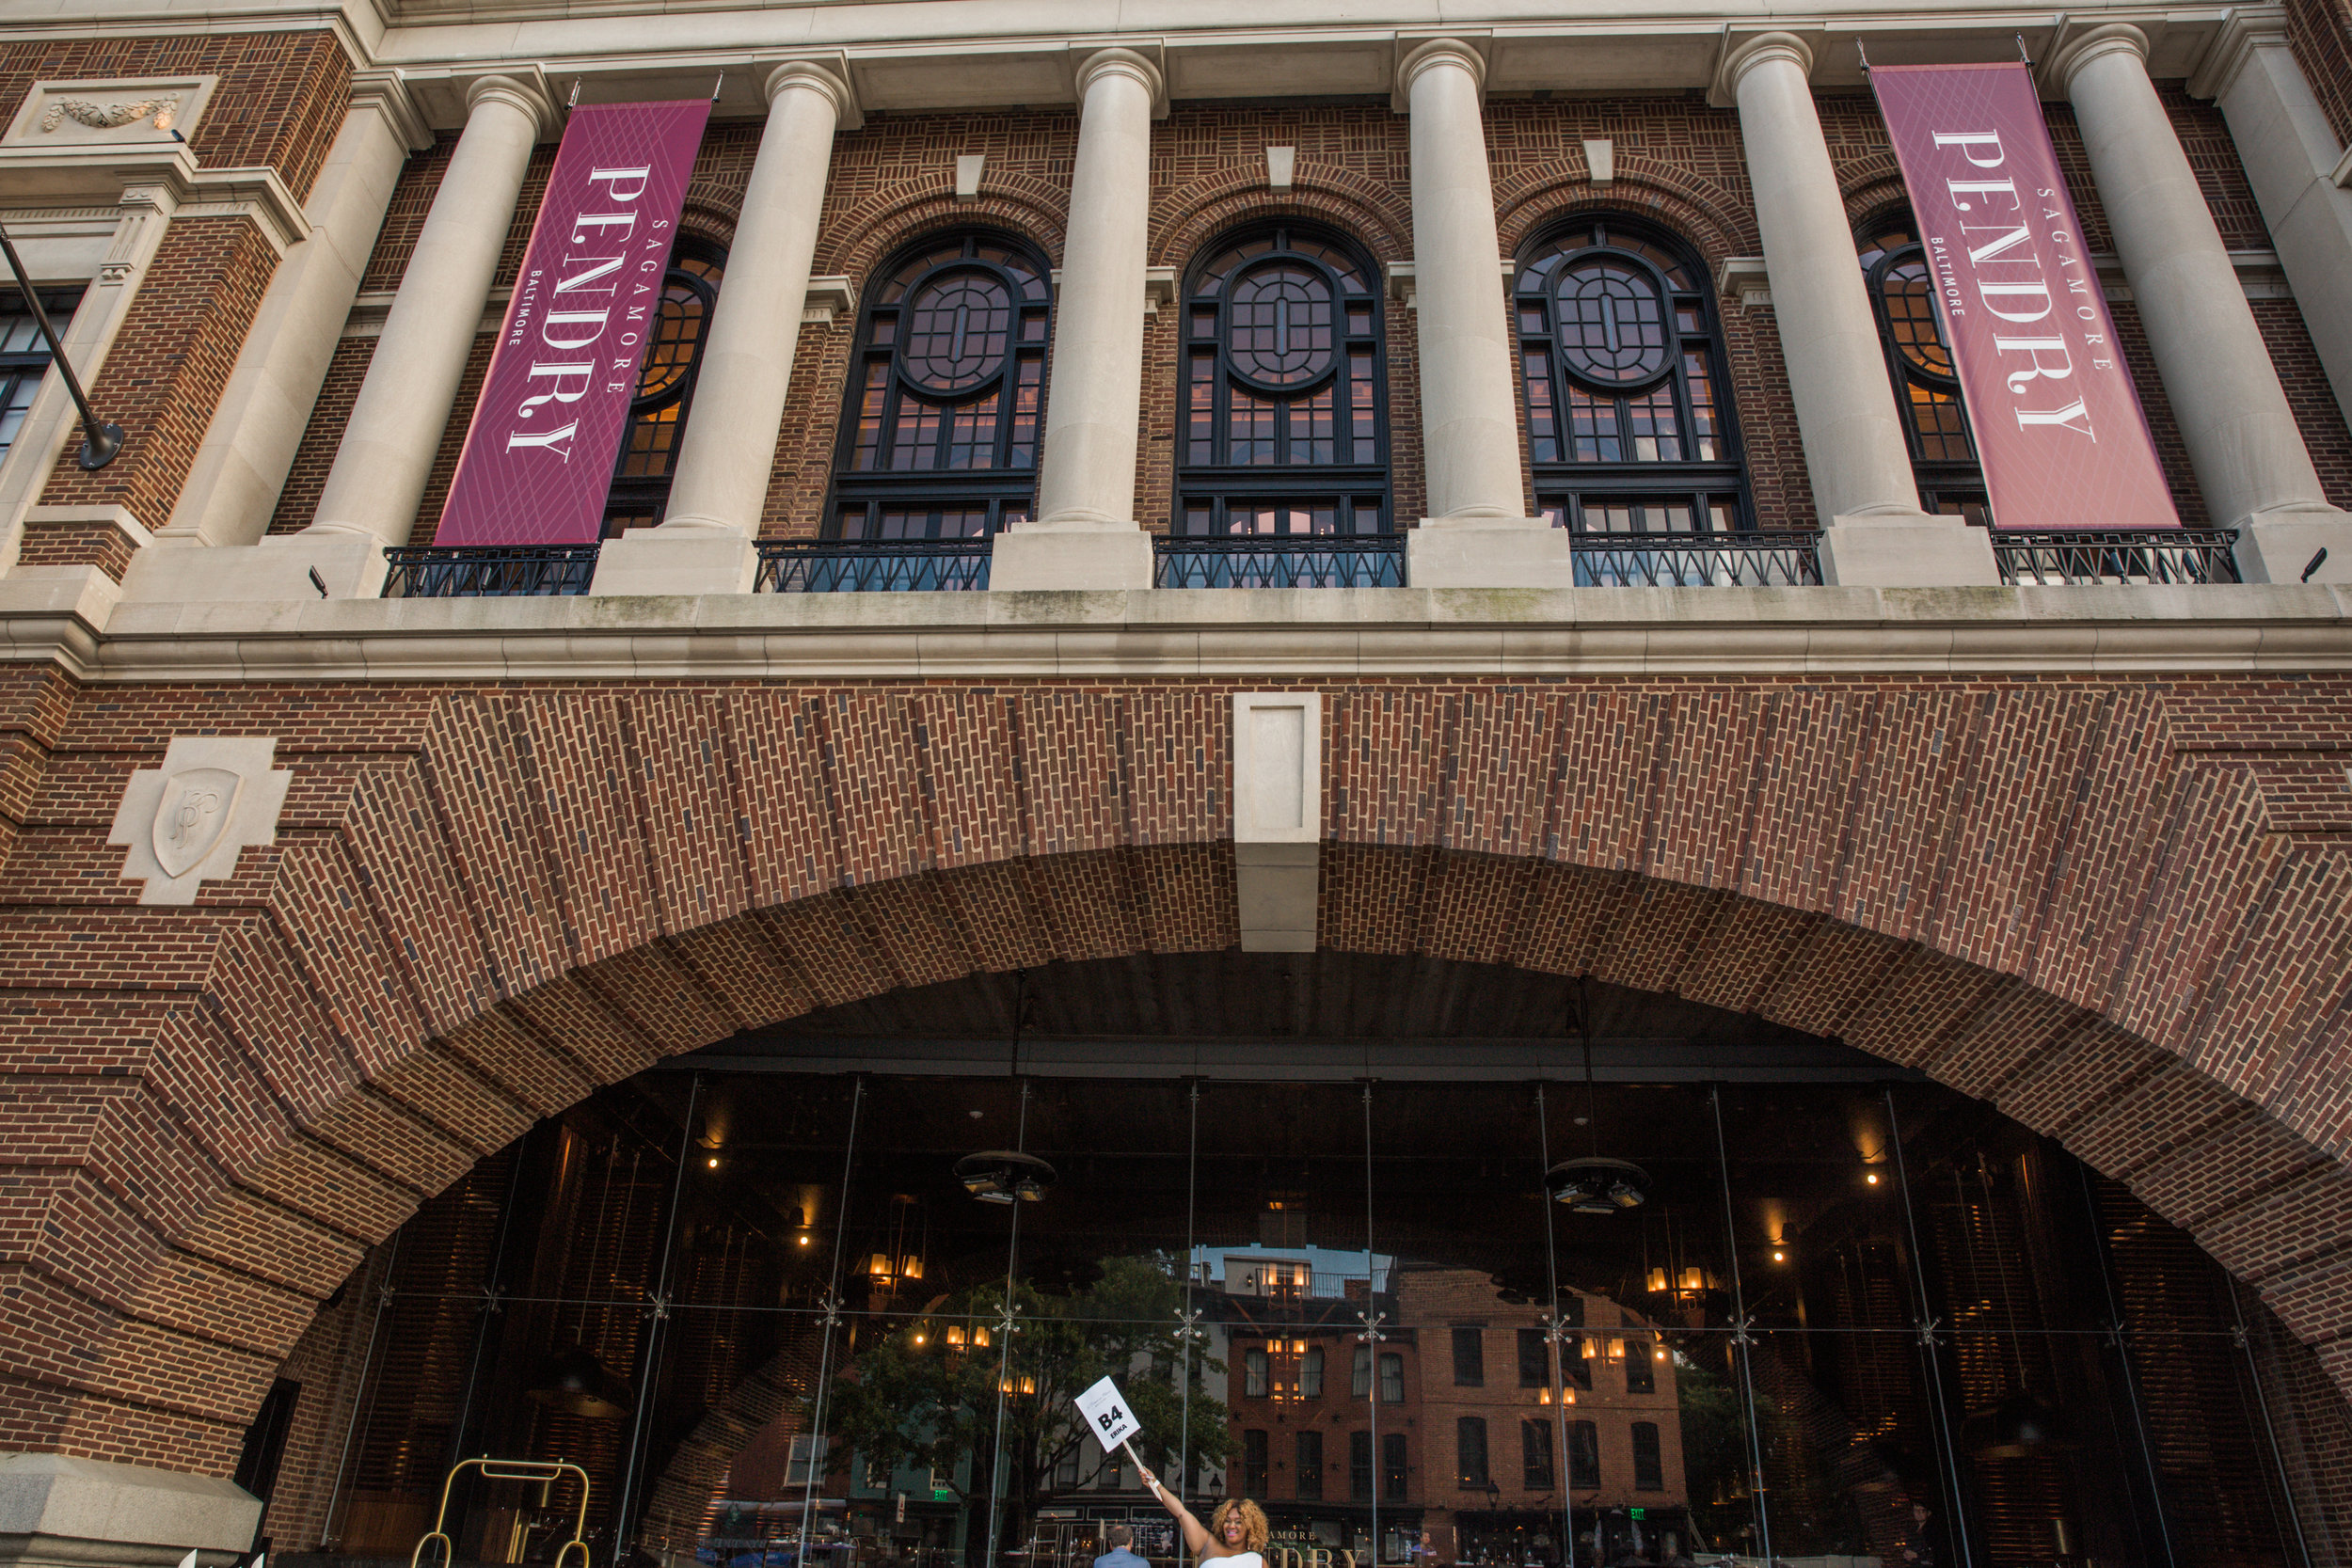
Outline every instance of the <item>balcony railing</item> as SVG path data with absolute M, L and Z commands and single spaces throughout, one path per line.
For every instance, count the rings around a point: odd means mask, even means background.
M 2183 530 L 2038 532 L 1993 531 L 1992 543 L 2003 582 L 2015 585 L 2148 584 L 2237 582 L 2240 578 L 2233 554 L 2234 530 Z
M 1739 534 L 1693 531 L 1636 534 L 1579 532 L 1570 534 L 1576 585 L 1613 587 L 1806 586 L 1821 583 L 1818 532 Z
M 594 544 L 546 546 L 405 546 L 386 549 L 389 572 L 382 593 L 384 597 L 554 596 L 586 594 L 596 569 L 600 546 Z
M 1298 536 L 1173 536 L 1155 539 L 1155 588 L 1337 588 L 1406 587 L 1404 540 L 1397 536 L 1302 535 Z
M 989 587 L 992 539 L 985 536 L 918 540 L 803 540 L 761 542 L 758 546 L 759 564 L 755 585 L 756 592 L 792 593 L 978 591 Z

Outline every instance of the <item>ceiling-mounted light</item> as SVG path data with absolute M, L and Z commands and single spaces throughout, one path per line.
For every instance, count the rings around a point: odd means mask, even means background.
M 1546 1174 L 1546 1188 L 1553 1201 L 1568 1206 L 1574 1213 L 1607 1214 L 1640 1207 L 1647 1200 L 1652 1183 L 1650 1176 L 1640 1167 L 1627 1161 L 1593 1156 L 1562 1162 Z
M 1057 1179 L 1052 1165 L 1033 1155 L 1009 1150 L 991 1150 L 973 1153 L 957 1162 L 954 1174 L 970 1195 L 980 1201 L 1000 1204 L 1040 1200 Z

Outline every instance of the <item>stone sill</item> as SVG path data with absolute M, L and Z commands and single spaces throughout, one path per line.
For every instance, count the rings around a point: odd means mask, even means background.
M 119 604 L 90 568 L 51 568 L 0 579 L 0 658 L 55 664 L 84 679 L 121 682 L 348 681 L 629 678 L 746 678 L 1474 674 L 1527 675 L 2309 672 L 2352 670 L 2352 589 L 2320 586 L 1471 590 L 1379 589 L 743 595 Z

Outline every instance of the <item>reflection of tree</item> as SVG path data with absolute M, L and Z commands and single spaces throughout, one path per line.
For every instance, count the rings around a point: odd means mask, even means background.
M 1148 1465 L 1171 1464 L 1184 1428 L 1182 1315 L 1185 1294 L 1166 1259 L 1129 1257 L 1105 1259 L 1094 1284 L 1067 1294 L 1049 1294 L 1022 1280 L 1011 1289 L 1016 1325 L 1006 1344 L 1004 1286 L 978 1287 L 933 1303 L 921 1320 L 861 1348 L 832 1391 L 829 1429 L 835 1445 L 854 1449 L 870 1467 L 928 1469 L 971 1503 L 983 1504 L 990 1492 L 1000 1392 L 1004 1407 L 1005 1511 L 1000 1538 L 1009 1544 L 1025 1539 L 1030 1512 L 1047 1490 L 1057 1465 L 1074 1451 L 1089 1468 L 1100 1452 L 1080 1421 L 1072 1400 L 1102 1376 L 1113 1375 L 1144 1430 L 1133 1445 Z M 1195 1465 L 1221 1465 L 1231 1452 L 1227 1407 L 1208 1391 L 1202 1376 L 1225 1370 L 1196 1351 L 1192 1362 L 1188 1448 Z M 959 1475 L 959 1461 L 970 1454 L 970 1472 Z
M 1739 1397 L 1721 1370 L 1688 1361 L 1677 1365 L 1676 1380 L 1691 1517 L 1699 1541 L 1712 1549 L 1736 1549 L 1745 1544 L 1738 1531 L 1753 1518 L 1743 1478 L 1746 1470 L 1745 1430 Z

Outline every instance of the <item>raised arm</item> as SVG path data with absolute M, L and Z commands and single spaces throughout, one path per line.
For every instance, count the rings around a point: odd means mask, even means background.
M 1235 1555 L 1234 1551 L 1213 1538 L 1208 1530 L 1181 1500 L 1164 1487 L 1154 1474 L 1138 1464 L 1137 1472 L 1147 1486 L 1178 1524 L 1187 1548 L 1198 1557 L 1204 1559 Z

